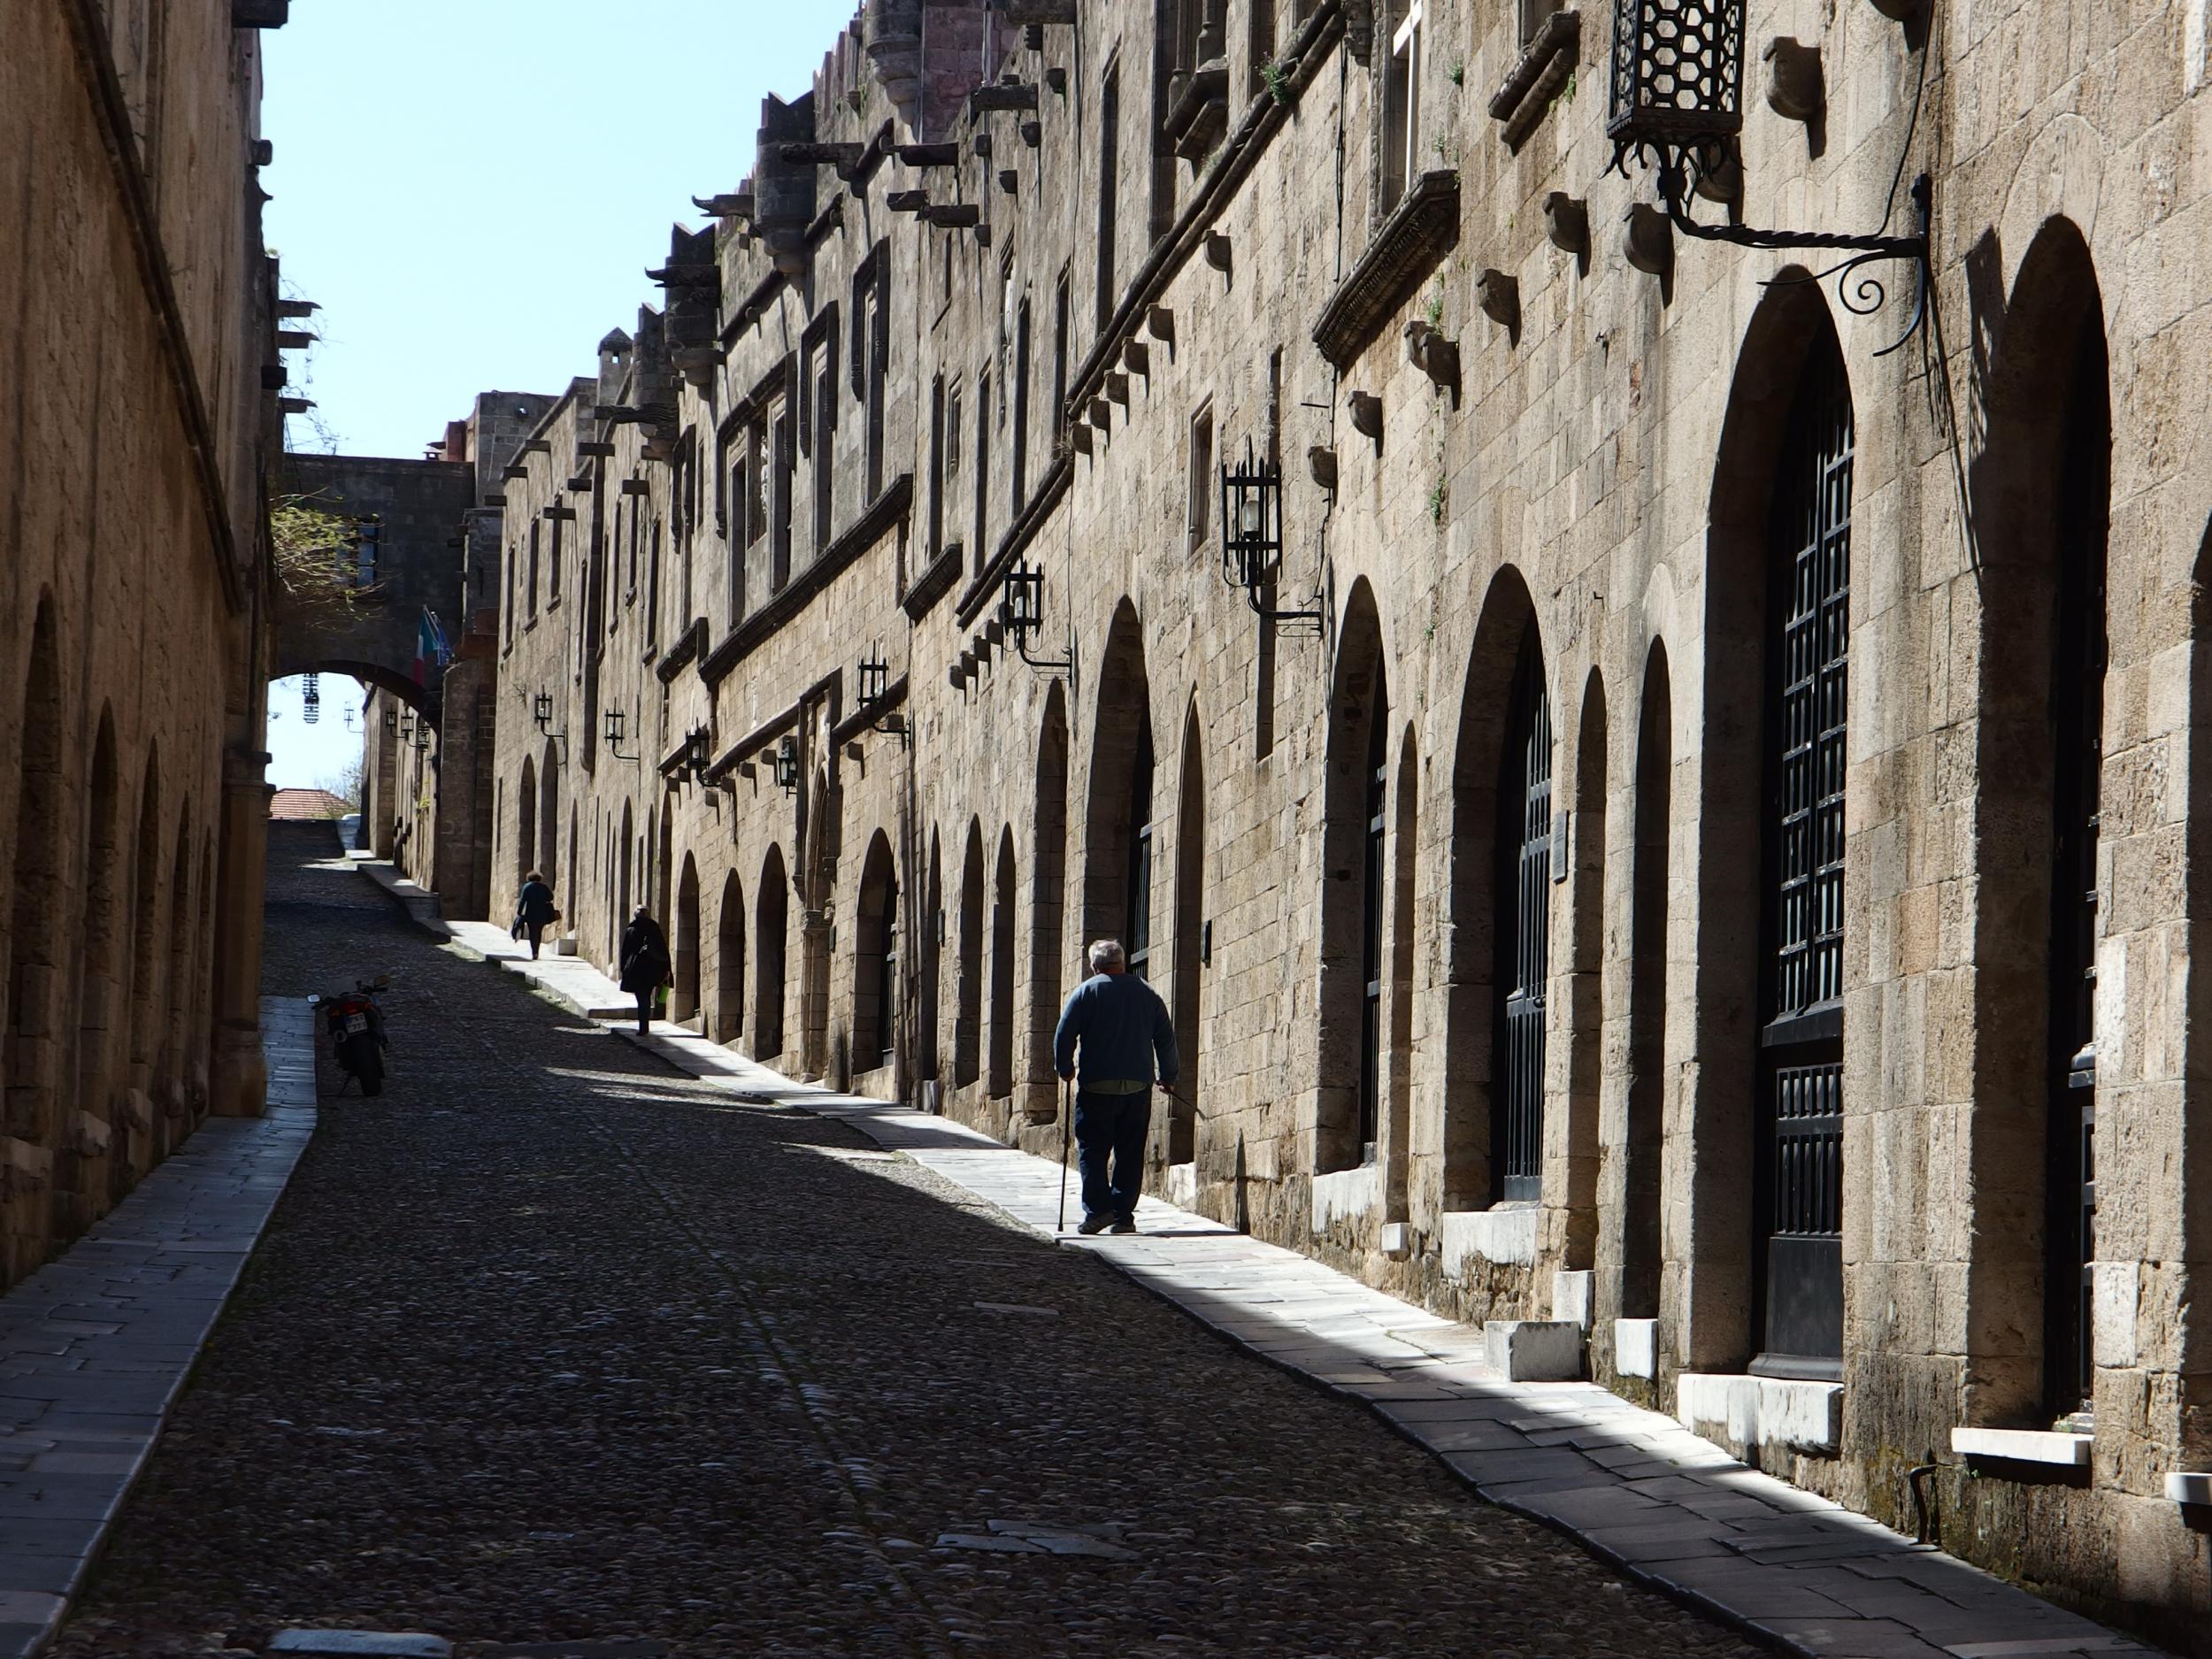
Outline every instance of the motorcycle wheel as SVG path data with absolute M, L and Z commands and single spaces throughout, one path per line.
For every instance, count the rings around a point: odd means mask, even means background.
M 351 1068 L 360 1081 L 365 1097 L 380 1094 L 383 1080 L 383 1064 L 380 1052 L 372 1037 L 365 1035 L 354 1039 Z

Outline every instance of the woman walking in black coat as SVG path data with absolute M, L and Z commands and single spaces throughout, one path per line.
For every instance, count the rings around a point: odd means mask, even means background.
M 641 1036 L 649 1033 L 654 1000 L 660 987 L 667 982 L 672 961 L 664 932 L 644 905 L 640 905 L 625 930 L 619 948 L 619 983 L 622 989 L 635 995 L 638 1005 L 638 1030 Z
M 541 938 L 547 927 L 558 919 L 559 912 L 555 905 L 552 890 L 538 872 L 529 872 L 518 896 L 518 909 L 515 926 L 517 933 L 528 939 L 532 959 L 538 958 Z

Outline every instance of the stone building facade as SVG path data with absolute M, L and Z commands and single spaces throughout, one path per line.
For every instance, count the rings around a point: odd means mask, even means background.
M 10 0 L 0 7 L 0 1284 L 14 1282 L 108 1210 L 209 1113 L 256 1114 L 264 1107 L 257 1011 L 262 857 L 269 806 L 262 753 L 269 635 L 265 481 L 278 440 L 281 383 L 275 273 L 259 238 L 259 23 L 280 21 L 280 4 L 165 6 L 145 0 Z
M 527 434 L 480 533 L 496 549 L 490 910 L 544 870 L 584 955 L 604 964 L 636 902 L 669 924 L 675 1017 L 796 1073 L 906 1099 L 1056 1154 L 1048 1034 L 1088 938 L 1119 935 L 1175 1012 L 1189 1069 L 1155 1122 L 1159 1180 L 1183 1201 L 1458 1316 L 1582 1327 L 1590 1373 L 1809 1486 L 1909 1527 L 1916 1470 L 1951 1549 L 2204 1653 L 2212 1351 L 2192 1289 L 2212 1259 L 2212 1174 L 2194 972 L 2211 672 L 2199 577 L 2207 542 L 2212 127 L 2202 0 L 1752 0 L 1742 138 L 1693 210 L 1701 222 L 1901 234 L 1931 176 L 1932 312 L 1913 330 L 1915 275 L 1692 237 L 1655 209 L 1653 175 L 1607 140 L 1610 10 L 1395 0 L 867 0 L 803 97 L 765 104 L 752 173 L 656 266 L 667 302 L 615 334 Z M 1223 468 L 1280 475 L 1248 526 Z M 1225 528 L 1280 547 L 1225 561 Z

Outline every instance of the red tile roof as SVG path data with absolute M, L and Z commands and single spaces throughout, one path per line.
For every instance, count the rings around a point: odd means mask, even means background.
M 294 820 L 314 820 L 342 818 L 352 810 L 348 803 L 327 791 L 312 788 L 278 788 L 272 798 L 270 814 L 272 819 Z

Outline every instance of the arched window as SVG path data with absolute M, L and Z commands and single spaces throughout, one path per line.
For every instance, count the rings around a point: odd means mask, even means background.
M 1492 1122 L 1494 1197 L 1501 1201 L 1533 1200 L 1540 1196 L 1551 876 L 1552 719 L 1541 658 L 1532 627 L 1525 636 L 1515 675 L 1498 800 L 1498 926 L 1496 929 L 1495 1102 Z
M 1770 515 L 1762 867 L 1763 976 L 1754 1196 L 1763 1280 L 1763 1371 L 1839 1376 L 1842 1334 L 1842 970 L 1848 615 L 1854 419 L 1847 377 L 1832 336 L 1823 336 L 1807 358 L 1783 440 Z

